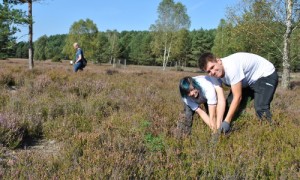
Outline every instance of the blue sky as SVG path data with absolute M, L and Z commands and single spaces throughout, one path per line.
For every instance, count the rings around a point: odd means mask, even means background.
M 34 41 L 43 35 L 67 34 L 70 28 L 73 23 L 82 19 L 84 20 L 88 18 L 92 20 L 97 26 L 99 31 L 116 30 L 120 32 L 124 30 L 149 30 L 150 25 L 155 23 L 155 21 L 158 17 L 157 10 L 159 4 L 162 0 L 43 0 L 40 2 L 35 2 L 33 5 L 33 13 L 34 21 L 33 32 L 34 34 L 33 39 Z M 191 22 L 190 30 L 203 28 L 204 29 L 208 29 L 217 28 L 221 18 L 225 18 L 226 7 L 236 4 L 238 0 L 174 0 L 174 2 L 181 2 L 187 9 L 187 14 L 189 15 Z M 28 27 L 21 27 L 21 32 L 17 34 L 18 38 L 18 41 L 27 41 L 28 37 L 27 35 L 28 31 Z M 27 4 L 20 6 L 23 10 L 27 10 Z

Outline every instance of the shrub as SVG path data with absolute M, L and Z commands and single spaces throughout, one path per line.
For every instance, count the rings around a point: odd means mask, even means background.
M 20 121 L 16 116 L 12 115 L 0 114 L 0 143 L 13 149 L 20 146 L 26 135 L 26 126 L 22 123 Z
M 51 62 L 62 62 L 60 57 L 56 56 L 54 56 L 51 60 Z
M 3 73 L 1 71 L 0 76 L 0 85 L 14 86 L 15 84 L 15 79 L 12 74 L 8 73 L 9 74 Z

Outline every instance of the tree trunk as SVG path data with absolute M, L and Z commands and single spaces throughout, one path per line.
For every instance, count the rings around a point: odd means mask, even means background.
M 33 69 L 34 65 L 33 58 L 33 23 L 32 18 L 33 20 L 32 13 L 32 0 L 28 0 L 28 11 L 29 27 L 29 40 L 28 38 L 29 46 L 29 60 L 28 58 L 29 64 L 29 68 L 30 70 Z
M 170 54 L 171 46 L 171 42 L 169 47 L 167 56 L 166 61 L 165 68 L 167 65 Z
M 113 58 L 113 68 L 115 68 L 116 67 L 115 58 Z
M 289 60 L 290 42 L 290 38 L 292 31 L 292 12 L 293 4 L 292 0 L 286 0 L 287 5 L 286 14 L 286 31 L 284 35 L 284 40 L 283 45 L 284 43 L 283 52 L 283 66 L 282 79 L 281 86 L 285 89 L 289 89 L 290 87 L 290 64 Z
M 165 70 L 166 66 L 166 60 L 167 46 L 167 40 L 166 40 L 164 48 L 163 62 L 163 70 Z

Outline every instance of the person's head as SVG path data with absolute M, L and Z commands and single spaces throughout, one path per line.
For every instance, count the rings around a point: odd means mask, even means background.
M 182 97 L 190 96 L 189 97 L 197 98 L 199 94 L 201 89 L 197 82 L 191 77 L 187 76 L 188 77 L 185 77 L 180 80 L 179 87 L 180 92 L 181 96 Z
M 208 73 L 209 75 L 217 78 L 221 78 L 224 77 L 225 74 L 221 59 L 217 58 L 211 53 L 207 52 L 209 53 L 204 53 L 200 56 L 198 62 L 200 70 L 201 69 Z
M 79 48 L 79 45 L 76 41 L 73 45 L 73 46 L 75 49 Z

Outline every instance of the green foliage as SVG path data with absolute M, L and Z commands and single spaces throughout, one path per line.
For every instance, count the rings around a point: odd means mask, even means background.
M 26 42 L 20 41 L 22 42 L 18 42 L 16 46 L 16 50 L 15 50 L 16 52 L 15 57 L 18 58 L 28 58 L 28 49 L 29 45 L 28 42 Z
M 212 52 L 219 57 L 224 57 L 233 53 L 237 51 L 236 50 L 234 47 L 234 43 L 232 41 L 234 40 L 233 31 L 233 25 L 229 23 L 228 23 L 223 19 L 222 19 L 216 31 L 216 36 L 214 40 L 214 45 L 212 48 Z
M 81 19 L 80 21 L 74 22 L 70 28 L 69 34 L 67 35 L 66 42 L 63 49 L 63 53 L 67 55 L 69 57 L 74 57 L 74 49 L 73 45 L 75 42 L 79 43 L 80 47 L 83 48 L 84 54 L 84 56 L 88 59 L 93 60 L 97 59 L 96 51 L 97 47 L 96 45 L 97 43 L 98 28 L 97 27 L 92 20 L 88 19 L 84 20 Z
M 53 62 L 61 62 L 61 58 L 57 56 L 55 56 L 50 60 Z
M 109 62 L 110 64 L 114 64 L 117 62 L 115 62 L 117 58 L 118 58 L 120 53 L 119 40 L 119 34 L 116 30 L 110 31 L 109 29 L 106 33 L 106 34 L 108 41 L 108 47 L 105 47 L 108 49 L 109 57 Z
M 110 52 L 109 54 L 109 48 L 106 47 L 110 46 L 108 44 L 108 39 L 105 33 L 103 32 L 98 32 L 97 39 L 96 47 L 97 47 L 95 51 L 95 61 L 93 62 L 100 63 L 108 62 L 109 56 Z
M 158 18 L 154 24 L 150 26 L 150 31 L 152 32 L 153 40 L 152 45 L 152 50 L 156 56 L 164 57 L 162 59 L 163 68 L 164 70 L 169 62 L 169 58 L 170 54 L 173 54 L 174 49 L 179 51 L 183 49 L 177 49 L 173 47 L 177 42 L 184 39 L 178 38 L 180 30 L 188 29 L 190 25 L 190 19 L 186 12 L 186 7 L 180 2 L 176 3 L 172 0 L 163 0 L 159 5 L 157 10 L 158 14 Z
M 190 21 L 185 6 L 181 3 L 176 3 L 172 0 L 163 0 L 158 7 L 158 17 L 155 23 L 150 26 L 149 31 L 126 31 L 118 32 L 115 30 L 108 30 L 105 32 L 99 32 L 97 27 L 91 19 L 75 21 L 70 28 L 70 32 L 66 35 L 42 36 L 35 42 L 34 49 L 34 59 L 41 60 L 57 58 L 70 60 L 74 58 L 74 50 L 72 46 L 74 42 L 79 42 L 88 60 L 94 63 L 124 63 L 140 65 L 189 66 L 196 67 L 198 58 L 200 54 L 207 51 L 211 51 L 219 57 L 224 57 L 238 51 L 244 51 L 258 54 L 266 58 L 272 62 L 278 70 L 282 70 L 283 39 L 286 27 L 284 19 L 286 14 L 284 2 L 267 0 L 263 1 L 251 0 L 239 0 L 236 5 L 229 7 L 226 14 L 227 20 L 222 19 L 217 29 L 205 30 L 201 28 L 197 30 L 187 31 L 190 25 Z M 0 37 L 1 41 L 0 46 L 0 59 L 5 59 L 11 57 L 28 58 L 28 52 L 29 44 L 25 42 L 16 43 L 17 38 L 13 35 L 19 30 L 13 25 L 18 24 L 27 24 L 32 20 L 25 17 L 24 12 L 12 8 L 9 3 L 28 3 L 24 1 L 6 1 L 0 6 L 1 14 L 0 22 L 1 30 Z M 290 70 L 293 71 L 299 71 L 299 32 L 297 25 L 298 20 L 297 5 L 293 0 L 294 7 L 292 11 L 293 15 L 293 22 L 289 53 L 290 57 L 288 61 Z
M 138 32 L 134 33 L 131 41 L 129 45 L 130 52 L 129 53 L 129 58 L 130 62 L 135 64 L 152 65 L 154 64 L 153 59 L 151 55 L 151 49 L 149 48 L 151 41 L 152 37 L 151 37 L 150 33 L 143 31 L 145 32 Z
M 296 55 L 297 50 L 294 48 L 297 47 L 295 39 L 299 42 L 299 37 L 294 33 L 297 28 L 292 30 L 291 36 L 293 40 L 287 40 L 288 43 L 284 43 L 284 35 L 287 27 L 285 18 L 287 17 L 287 2 L 264 0 L 266 1 L 246 0 L 239 0 L 237 4 L 229 8 L 226 14 L 227 20 L 221 20 L 219 27 L 218 26 L 216 37 L 214 41 L 214 46 L 212 50 L 217 56 L 222 57 L 226 56 L 235 52 L 242 51 L 258 54 L 266 58 L 274 64 L 276 68 L 280 70 L 282 69 L 283 57 L 287 57 L 287 55 L 291 55 L 285 64 L 290 64 L 285 66 L 294 70 L 297 65 L 293 63 L 300 60 Z M 293 23 L 292 28 L 297 26 L 299 15 L 296 9 L 298 8 L 297 4 L 294 0 L 291 5 L 295 5 L 293 9 L 291 18 Z M 288 44 L 288 47 L 291 46 L 291 50 L 283 51 L 284 44 Z M 285 52 L 288 53 L 284 55 Z
M 61 59 L 68 59 L 66 54 L 63 53 L 63 47 L 65 46 L 65 42 L 67 35 L 63 34 L 64 35 L 53 35 L 48 37 L 47 40 L 47 44 L 45 49 L 46 59 L 51 59 L 53 57 L 57 57 Z
M 63 59 L 68 59 L 68 56 L 64 53 L 63 52 L 63 47 L 65 46 L 65 42 L 67 35 L 55 35 L 47 37 L 48 36 L 44 35 L 37 39 L 34 43 L 34 50 L 35 48 L 34 59 L 37 60 L 45 60 L 50 59 L 55 62 L 58 62 Z M 18 45 L 20 46 L 19 49 L 21 49 L 22 53 L 27 52 L 27 56 L 28 56 L 28 47 L 27 48 L 27 49 L 23 50 L 22 44 Z M 26 43 L 22 43 L 25 45 L 23 46 L 28 46 Z
M 0 59 L 6 59 L 6 58 L 14 56 L 14 52 L 13 50 L 14 46 L 16 43 L 16 37 L 13 36 L 17 33 L 18 29 L 16 25 L 25 23 L 24 22 L 24 17 L 25 15 L 23 11 L 17 9 L 13 9 L 11 5 L 6 1 L 4 1 L 4 2 L 0 4 L 0 30 L 1 28 L 0 35 Z
M 186 63 L 189 59 L 189 57 L 191 50 L 192 46 L 191 39 L 191 34 L 188 30 L 184 29 L 181 29 L 177 34 L 176 32 L 177 36 L 173 46 L 173 50 L 171 56 L 172 63 L 176 63 L 180 65 L 186 65 Z
M 34 59 L 39 60 L 44 60 L 48 59 L 46 57 L 47 39 L 48 39 L 46 35 L 42 36 L 34 43 L 35 54 L 34 52 Z
M 130 31 L 122 31 L 120 34 L 119 46 L 120 48 L 120 58 L 122 59 L 126 59 L 129 55 L 130 51 L 130 47 L 129 44 L 131 43 L 133 36 L 134 31 L 128 32 Z
M 164 145 L 163 138 L 160 136 L 155 137 L 154 135 L 150 134 L 146 134 L 144 138 L 145 138 L 145 142 L 148 149 L 153 152 L 154 151 L 160 151 L 164 150 Z
M 299 29 L 295 29 L 293 34 L 291 38 L 291 55 L 290 53 L 291 59 L 291 71 L 294 72 L 299 72 L 300 70 L 300 54 L 299 50 L 300 51 L 298 47 L 299 45 L 300 30 Z
M 192 46 L 191 57 L 189 60 L 189 64 L 194 67 L 198 65 L 197 64 L 198 59 L 202 53 L 209 52 L 210 52 L 213 46 L 213 40 L 215 39 L 215 35 L 214 30 L 205 30 L 201 29 L 197 31 L 195 31 L 195 30 L 191 32 L 192 40 Z

